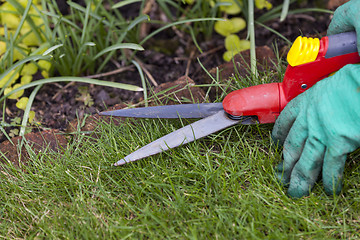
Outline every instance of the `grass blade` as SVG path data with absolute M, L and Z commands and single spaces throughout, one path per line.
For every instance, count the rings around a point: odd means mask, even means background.
M 112 87 L 119 88 L 131 91 L 142 91 L 144 90 L 140 87 L 128 84 L 118 83 L 100 80 L 96 79 L 92 79 L 80 77 L 74 77 L 66 76 L 64 77 L 55 77 L 34 81 L 32 82 L 21 86 L 13 90 L 6 95 L 5 95 L 0 98 L 0 102 L 1 102 L 6 98 L 14 93 L 15 93 L 21 90 L 30 88 L 36 86 L 48 83 L 63 82 L 78 82 L 91 84 L 109 87 Z
M 146 83 L 142 68 L 141 68 L 140 64 L 138 64 L 134 59 L 132 62 L 136 67 L 140 75 L 141 80 L 143 88 L 143 93 L 144 97 L 145 107 L 149 106 L 148 105 L 147 92 Z
M 121 1 L 116 4 L 113 5 L 112 8 L 113 9 L 119 8 L 125 6 L 129 4 L 140 2 L 143 0 L 123 0 L 125 1 Z
M 51 47 L 42 54 L 44 56 L 48 55 L 50 53 L 56 49 L 63 46 L 63 44 L 59 44 Z
M 193 19 L 183 20 L 168 24 L 160 28 L 155 31 L 154 31 L 145 37 L 139 44 L 142 45 L 151 38 L 155 35 L 164 30 L 173 26 L 180 25 L 186 23 L 196 22 L 203 21 L 211 21 L 224 20 L 221 18 L 199 18 L 197 19 Z
M 253 76 L 253 77 L 257 77 L 256 60 L 256 54 L 255 35 L 254 16 L 254 0 L 248 0 L 248 28 L 250 39 L 250 62 L 251 72 Z
M 150 17 L 147 15 L 144 15 L 140 16 L 134 19 L 129 25 L 126 30 L 126 32 L 130 30 L 138 24 L 144 21 L 150 21 Z
M 290 0 L 284 0 L 284 1 L 281 14 L 280 17 L 280 21 L 281 23 L 284 19 L 285 21 L 286 16 L 287 16 L 290 3 Z
M 24 113 L 23 117 L 19 134 L 19 136 L 22 136 L 22 138 L 25 134 L 27 123 L 29 118 L 29 114 L 31 109 L 32 104 L 35 98 L 37 93 L 40 89 L 42 87 L 42 83 L 41 85 L 38 85 L 32 92 L 29 97 L 26 107 L 24 111 Z
M 140 51 L 144 50 L 144 48 L 138 44 L 132 43 L 120 43 L 108 47 L 104 49 L 94 56 L 93 60 L 95 60 L 104 54 L 110 52 L 114 50 L 123 49 L 127 49 L 140 50 Z

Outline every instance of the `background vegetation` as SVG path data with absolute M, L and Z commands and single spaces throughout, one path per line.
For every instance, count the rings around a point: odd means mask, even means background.
M 48 149 L 37 154 L 23 141 L 31 159 L 17 167 L 3 155 L 3 161 L 0 176 L 1 223 L 0 236 L 5 239 L 20 239 L 24 238 L 87 239 L 101 238 L 112 239 L 295 239 L 358 239 L 360 235 L 359 224 L 360 220 L 359 167 L 355 164 L 360 152 L 352 153 L 346 166 L 344 189 L 339 196 L 327 196 L 324 192 L 320 181 L 309 197 L 296 200 L 289 198 L 274 176 L 274 167 L 281 159 L 281 152 L 272 143 L 270 137 L 272 125 L 234 126 L 201 140 L 122 167 L 112 167 L 113 163 L 142 146 L 192 121 L 185 120 L 141 120 L 133 121 L 128 119 L 120 126 L 102 120 L 91 136 L 79 130 L 71 136 L 73 140 L 59 154 Z M 200 48 L 200 40 L 211 38 L 217 18 L 230 17 L 219 8 L 231 6 L 227 1 L 210 2 L 205 0 L 185 3 L 178 1 L 156 1 L 171 23 L 164 23 L 150 19 L 144 12 L 145 1 L 85 1 L 83 5 L 69 0 L 70 15 L 62 15 L 55 1 L 12 1 L 3 2 L 0 9 L 3 33 L 0 39 L 0 49 L 4 46 L 5 51 L 0 51 L 0 78 L 3 110 L 11 100 L 20 103 L 19 108 L 24 109 L 24 117 L 20 123 L 6 122 L 4 110 L 1 126 L 2 133 L 7 134 L 6 127 L 21 126 L 20 135 L 24 136 L 32 104 L 41 86 L 53 82 L 82 82 L 122 88 L 135 91 L 144 91 L 144 100 L 147 100 L 148 85 L 141 63 L 136 57 L 137 51 L 143 50 L 144 43 L 166 29 L 173 28 L 192 36 L 193 44 Z M 267 83 L 283 77 L 285 65 L 280 58 L 276 71 L 266 70 L 244 77 L 237 74 L 226 83 L 215 77 L 210 88 L 218 90 L 216 100 L 221 101 L 226 92 L 255 84 Z M 142 79 L 142 86 L 125 85 L 121 83 L 96 80 L 84 77 L 88 75 L 102 73 L 114 59 L 124 66 L 134 65 Z M 304 9 L 292 9 L 288 11 L 280 5 L 274 5 L 254 19 L 264 26 L 269 19 L 277 19 L 291 12 L 308 11 Z M 249 26 L 252 1 L 229 1 L 243 10 L 233 15 L 246 19 Z M 140 38 L 139 34 L 141 23 L 150 21 L 158 26 L 150 35 Z M 128 18 L 121 9 L 140 2 L 141 6 L 134 16 Z M 20 96 L 12 96 L 25 89 L 32 89 L 24 104 Z M 7 23 L 11 17 L 18 21 L 14 26 Z

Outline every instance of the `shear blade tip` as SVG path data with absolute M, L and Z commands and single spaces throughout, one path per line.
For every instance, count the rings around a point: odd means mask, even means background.
M 105 111 L 106 112 L 100 112 L 99 115 L 111 115 L 109 113 Z
M 114 164 L 114 166 L 118 166 L 123 165 L 127 163 L 125 160 L 122 159 L 120 160 Z

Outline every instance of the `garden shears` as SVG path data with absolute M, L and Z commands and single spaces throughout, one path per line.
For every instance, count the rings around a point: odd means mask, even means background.
M 172 105 L 140 108 L 122 109 L 118 110 L 101 112 L 100 115 L 116 116 L 121 117 L 150 118 L 203 118 L 158 139 L 139 149 L 120 160 L 114 164 L 116 166 L 135 161 L 193 141 L 234 125 L 239 124 L 253 124 L 274 123 L 277 117 L 288 102 L 298 95 L 310 88 L 317 82 L 335 72 L 347 64 L 360 63 L 360 57 L 357 49 L 355 32 L 348 32 L 324 37 L 320 39 L 316 38 L 298 37 L 293 44 L 287 56 L 288 65 L 282 82 L 271 83 L 252 86 L 234 91 L 227 95 L 224 99 L 222 103 L 211 103 L 189 104 Z

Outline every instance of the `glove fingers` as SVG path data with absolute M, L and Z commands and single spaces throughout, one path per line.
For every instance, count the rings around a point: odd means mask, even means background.
M 346 159 L 347 158 L 347 154 L 340 155 L 335 153 L 336 151 L 333 150 L 333 148 L 328 148 L 325 155 L 322 175 L 324 188 L 326 193 L 330 195 L 337 194 L 339 194 L 342 188 L 342 184 L 344 168 Z
M 293 125 L 284 143 L 283 152 L 283 157 L 284 161 L 277 166 L 276 171 L 276 175 L 279 180 L 285 185 L 289 185 L 291 173 L 295 165 L 300 158 L 308 135 L 307 127 L 303 122 L 298 120 Z
M 292 127 L 299 113 L 299 106 L 301 101 L 300 100 L 301 96 L 298 96 L 298 97 L 289 102 L 285 108 L 283 110 L 277 119 L 274 125 L 272 133 L 272 137 L 273 141 L 277 144 L 283 145 L 288 134 L 288 133 Z
M 337 8 L 334 14 L 334 16 L 330 23 L 328 27 L 327 34 L 329 35 L 340 34 L 338 33 L 353 31 L 354 29 L 353 23 L 352 25 L 350 21 L 351 19 L 347 16 L 351 16 L 353 15 L 348 13 L 349 9 L 351 10 L 353 7 L 350 6 L 350 3 L 346 3 L 341 6 Z
M 357 34 L 357 45 L 359 53 L 360 55 L 360 39 L 359 41 L 360 33 L 360 17 L 358 13 L 360 5 L 359 1 L 350 1 L 337 8 L 336 10 L 333 18 L 329 25 L 327 32 L 327 35 L 332 35 L 341 33 L 346 32 L 354 31 L 355 30 Z
M 292 197 L 297 198 L 308 195 L 311 189 L 314 185 L 317 180 L 322 168 L 324 155 L 325 155 L 325 146 L 315 138 L 309 138 L 306 142 L 301 156 L 299 160 L 296 164 L 291 174 L 291 178 L 290 185 L 288 190 L 288 194 Z

